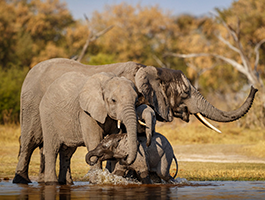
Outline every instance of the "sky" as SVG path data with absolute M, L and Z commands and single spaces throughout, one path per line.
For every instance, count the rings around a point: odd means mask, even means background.
M 214 8 L 218 7 L 219 8 L 228 8 L 234 0 L 61 0 L 67 3 L 68 7 L 72 14 L 75 19 L 84 19 L 84 14 L 91 18 L 93 11 L 97 10 L 100 12 L 104 10 L 104 5 L 111 5 L 120 4 L 121 2 L 125 2 L 129 4 L 135 5 L 139 3 L 143 6 L 151 6 L 158 5 L 164 11 L 171 11 L 172 15 L 189 14 L 196 16 L 208 15 L 210 11 L 214 11 Z

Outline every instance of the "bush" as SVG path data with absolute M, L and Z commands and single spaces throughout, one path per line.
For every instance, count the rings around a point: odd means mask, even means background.
M 7 69 L 2 69 L 0 72 L 0 124 L 14 123 L 18 123 L 19 121 L 20 99 L 20 93 L 22 84 L 28 70 L 28 69 L 15 66 L 12 66 Z

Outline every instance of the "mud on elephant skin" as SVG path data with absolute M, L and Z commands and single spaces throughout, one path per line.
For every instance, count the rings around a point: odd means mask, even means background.
M 29 182 L 28 173 L 29 162 L 33 151 L 38 147 L 42 150 L 43 141 L 42 130 L 40 118 L 39 107 L 41 101 L 48 88 L 56 79 L 69 72 L 78 72 L 88 76 L 101 72 L 111 72 L 119 76 L 123 76 L 132 81 L 136 86 L 138 94 L 138 100 L 137 105 L 145 103 L 151 106 L 155 110 L 158 121 L 172 121 L 175 116 L 181 118 L 185 121 L 189 121 L 189 114 L 194 114 L 199 117 L 201 121 L 205 124 L 201 117 L 204 116 L 215 121 L 226 122 L 236 120 L 246 114 L 253 102 L 255 94 L 257 90 L 252 88 L 249 96 L 243 105 L 235 111 L 224 112 L 219 110 L 206 101 L 192 85 L 181 71 L 142 65 L 134 62 L 119 63 L 97 66 L 84 65 L 71 59 L 58 58 L 45 61 L 38 64 L 31 69 L 24 80 L 21 92 L 21 115 L 20 119 L 21 131 L 21 152 L 16 170 L 16 175 L 22 177 Z M 40 161 L 42 166 L 43 160 Z M 41 168 L 40 172 L 44 171 Z

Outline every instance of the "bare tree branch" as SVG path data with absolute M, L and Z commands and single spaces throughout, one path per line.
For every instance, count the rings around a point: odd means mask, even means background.
M 77 61 L 80 62 L 84 56 L 87 49 L 90 43 L 91 42 L 95 41 L 98 38 L 103 35 L 114 27 L 114 25 L 112 25 L 108 27 L 102 31 L 99 32 L 94 35 L 92 30 L 91 32 L 90 32 L 86 41 L 85 45 L 84 45 L 79 57 L 78 57 Z M 89 29 L 89 20 L 87 16 L 85 15 L 84 14 L 88 27 Z
M 257 73 L 257 68 L 259 61 L 259 49 L 261 45 L 265 42 L 265 39 L 262 40 L 258 43 L 256 45 L 254 49 L 255 53 L 256 53 L 256 57 L 254 67 L 255 72 Z
M 163 68 L 167 68 L 167 67 L 156 55 L 152 55 L 152 56 L 157 63 Z
M 221 20 L 223 25 L 227 30 L 232 37 L 235 43 L 238 47 L 239 48 L 237 48 L 233 46 L 227 41 L 224 39 L 225 40 L 221 40 L 224 38 L 217 38 L 226 44 L 229 48 L 235 51 L 240 55 L 243 65 L 240 65 L 241 67 L 234 65 L 233 65 L 236 69 L 245 74 L 251 83 L 254 84 L 258 82 L 258 76 L 254 74 L 252 69 L 251 66 L 249 58 L 247 57 L 242 45 L 242 44 L 240 41 L 240 20 L 241 19 L 237 18 L 236 30 L 235 30 L 224 21 L 221 17 L 214 13 L 212 13 L 213 15 Z M 239 68 L 244 68 L 244 70 L 242 71 L 239 70 Z M 257 54 L 256 55 L 257 57 Z
M 229 41 L 225 40 L 220 34 L 215 36 L 222 42 L 228 46 L 229 48 L 238 53 L 240 53 L 240 50 L 232 45 Z
M 185 64 L 196 72 L 196 77 L 194 83 L 194 87 L 198 89 L 199 89 L 199 77 L 204 73 L 207 71 L 208 71 L 216 67 L 218 65 L 216 64 L 215 64 L 212 66 L 208 68 L 204 68 L 202 69 L 198 67 L 197 67 L 192 63 L 185 62 L 187 63 Z
M 168 55 L 181 58 L 190 58 L 195 57 L 208 56 L 212 56 L 216 58 L 220 59 L 230 64 L 234 67 L 240 72 L 244 74 L 252 84 L 254 84 L 256 83 L 255 79 L 251 76 L 251 74 L 248 69 L 247 69 L 242 65 L 238 63 L 234 60 L 217 54 L 207 53 L 200 53 L 186 54 L 182 54 L 168 53 L 165 55 Z
M 114 25 L 112 25 L 108 27 L 107 28 L 100 32 L 99 32 L 93 36 L 92 37 L 90 33 L 89 35 L 84 46 L 83 47 L 82 51 L 78 59 L 76 60 L 79 62 L 81 61 L 86 51 L 88 46 L 89 46 L 90 42 L 92 42 L 96 40 L 98 38 L 103 35 L 114 27 Z

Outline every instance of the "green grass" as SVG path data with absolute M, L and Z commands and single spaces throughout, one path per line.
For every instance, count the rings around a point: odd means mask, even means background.
M 163 133 L 168 139 L 172 145 L 194 144 L 201 145 L 205 144 L 210 145 L 217 146 L 221 144 L 242 144 L 243 148 L 236 150 L 243 154 L 265 158 L 265 130 L 259 128 L 253 129 L 247 129 L 237 128 L 234 124 L 227 126 L 221 125 L 223 126 L 217 127 L 224 133 L 220 134 L 216 133 L 206 128 L 199 124 L 195 123 L 184 124 L 184 123 L 173 122 L 157 126 L 157 132 Z M 213 180 L 265 180 L 265 164 L 245 163 L 222 163 L 200 162 L 179 162 L 179 172 L 177 177 L 185 178 L 188 180 L 194 180 L 198 181 Z M 0 125 L 0 164 L 0 179 L 6 178 L 13 179 L 18 159 L 19 144 L 18 140 L 20 133 L 20 129 L 18 125 L 9 125 L 4 126 Z M 85 161 L 86 148 L 80 147 L 74 155 L 72 159 L 71 167 L 72 171 L 72 176 L 75 181 L 82 181 L 89 168 Z M 29 175 L 32 180 L 37 180 L 39 168 L 39 154 L 37 149 L 32 156 L 29 171 Z M 171 170 L 172 175 L 175 168 L 173 164 Z M 57 164 L 57 171 L 58 169 L 58 162 Z

